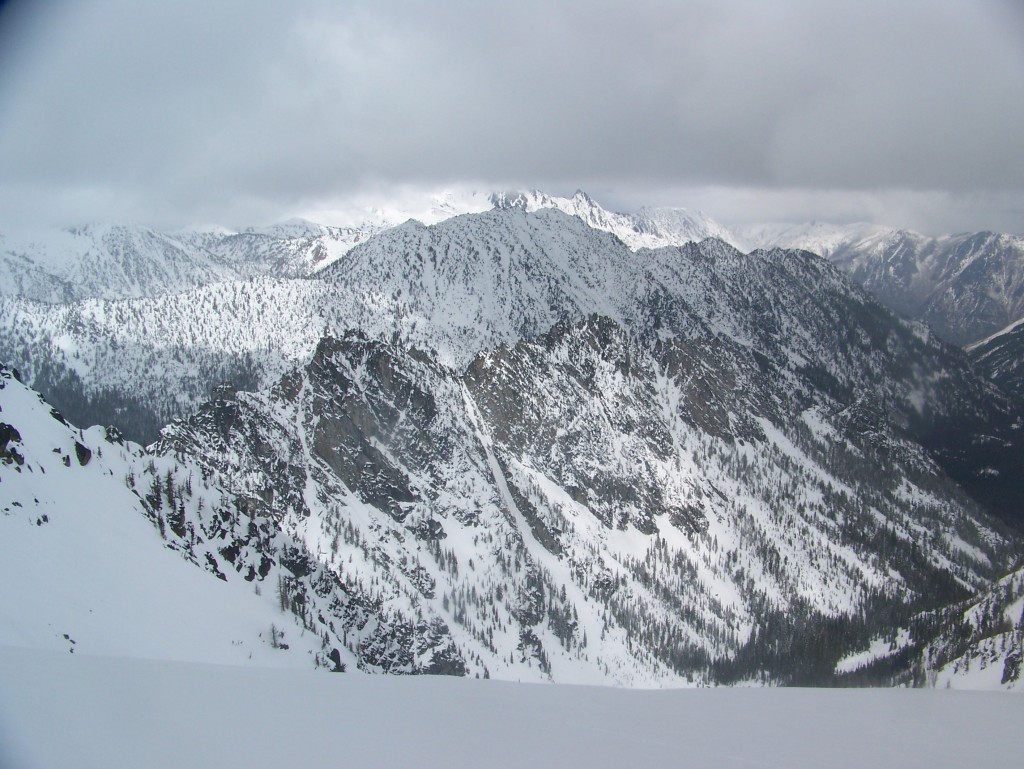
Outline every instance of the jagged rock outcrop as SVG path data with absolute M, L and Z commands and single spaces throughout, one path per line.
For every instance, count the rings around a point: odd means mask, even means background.
M 336 571 L 359 606 L 390 607 L 383 624 L 421 629 L 392 635 L 419 639 L 415 658 L 450 669 L 460 659 L 469 674 L 606 677 L 619 682 L 665 682 L 679 675 L 707 681 L 764 675 L 775 680 L 820 680 L 854 640 L 871 634 L 871 609 L 904 616 L 964 595 L 964 585 L 980 586 L 1009 556 L 1011 545 L 915 446 L 883 419 L 866 435 L 823 395 L 810 405 L 805 394 L 764 391 L 767 382 L 788 382 L 779 370 L 748 357 L 694 358 L 685 340 L 665 339 L 651 349 L 613 321 L 596 316 L 480 355 L 460 373 L 427 353 L 353 334 L 321 340 L 311 362 L 262 394 L 239 393 L 233 401 L 212 401 L 194 417 L 170 426 L 152 450 L 200 464 L 211 478 L 218 475 L 272 526 L 304 539 L 311 562 Z M 847 641 L 832 642 L 813 671 L 782 670 L 765 651 L 780 639 L 760 629 L 794 612 L 810 627 L 837 621 L 847 627 Z M 341 620 L 351 649 L 369 669 L 404 669 L 378 652 L 379 636 L 366 637 L 353 617 Z M 788 640 L 795 650 L 811 642 L 808 635 Z

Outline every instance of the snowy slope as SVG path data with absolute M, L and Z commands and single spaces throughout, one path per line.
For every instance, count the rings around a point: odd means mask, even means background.
M 906 684 L 954 689 L 1022 691 L 1021 668 L 1024 657 L 1024 570 L 1018 568 L 965 601 L 914 617 L 906 627 L 891 630 L 883 636 L 874 638 L 868 647 L 839 662 L 839 669 L 855 677 L 859 669 L 886 668 L 905 671 L 897 678 Z
M 530 212 L 546 209 L 555 209 L 579 219 L 592 228 L 613 234 L 632 250 L 681 245 L 688 242 L 699 242 L 708 238 L 715 238 L 731 244 L 741 250 L 749 250 L 748 242 L 715 222 L 702 212 L 678 208 L 643 208 L 635 214 L 610 212 L 602 207 L 584 191 L 579 190 L 570 198 L 552 196 L 537 190 L 494 193 L 490 198 L 496 209 L 518 208 Z
M 684 766 L 744 769 L 751 766 L 796 769 L 886 767 L 929 769 L 939 766 L 976 766 L 1011 769 L 1019 764 L 1019 725 L 1024 712 L 1024 698 L 993 694 L 933 691 L 765 690 L 744 689 L 656 692 L 429 678 L 338 676 L 97 658 L 0 648 L 0 762 L 10 769 L 105 769 L 111 766 L 143 766 L 152 768 L 241 769 L 256 766 L 444 767 L 458 769 L 554 766 L 588 769 L 640 766 L 656 769 Z
M 547 208 L 528 214 L 518 207 L 451 219 L 429 228 L 413 221 L 392 229 L 354 250 L 346 261 L 324 272 L 321 276 L 338 298 L 327 310 L 330 329 L 358 328 L 385 339 L 395 333 L 412 344 L 434 350 L 446 361 L 463 366 L 481 349 L 501 342 L 509 343 L 541 333 L 563 317 L 583 317 L 594 312 L 618 319 L 624 317 L 627 287 L 636 257 L 610 234 L 592 229 L 580 220 Z
M 242 579 L 224 581 L 188 562 L 162 538 L 153 512 L 126 479 L 133 477 L 141 487 L 162 473 L 192 473 L 199 487 L 198 471 L 146 456 L 142 449 L 96 427 L 83 432 L 68 425 L 6 368 L 0 368 L 0 576 L 4 589 L 0 628 L 0 644 L 69 653 L 239 665 L 310 667 L 325 660 L 319 637 L 301 633 L 289 615 L 282 614 L 270 589 L 263 597 Z M 281 630 L 290 649 L 272 648 L 271 626 Z
M 951 688 L 992 690 L 997 688 L 1021 689 L 1021 667 L 1024 660 L 1024 570 L 1018 569 L 997 582 L 977 599 L 968 604 L 952 627 L 930 644 L 924 656 L 935 670 L 933 679 L 936 686 Z

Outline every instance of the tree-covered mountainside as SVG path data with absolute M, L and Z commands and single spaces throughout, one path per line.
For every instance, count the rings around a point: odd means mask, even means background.
M 91 430 L 33 454 L 48 475 L 78 472 L 65 443 L 76 440 L 94 459 L 115 451 L 119 464 L 103 476 L 132 496 L 130 513 L 152 525 L 154 549 L 168 548 L 219 580 L 268 597 L 321 666 L 619 684 L 913 682 L 960 675 L 976 657 L 1013 667 L 1014 623 L 958 620 L 970 605 L 1000 606 L 984 615 L 1012 613 L 1016 596 L 993 586 L 1018 564 L 1024 479 L 1020 408 L 958 349 L 939 341 L 925 325 L 892 315 L 827 259 L 796 249 L 742 251 L 718 238 L 632 251 L 615 232 L 619 220 L 588 222 L 555 206 L 513 200 L 486 212 L 453 217 L 430 227 L 413 221 L 380 232 L 303 278 L 264 273 L 133 298 L 91 298 L 58 304 L 14 296 L 0 300 L 0 353 L 75 422 L 112 423 L 153 445 L 106 449 Z M 11 453 L 39 428 L 34 417 L 8 421 Z M 30 484 L 7 504 L 33 508 L 42 499 Z M 2 480 L 33 476 L 10 454 Z M 878 652 L 879 639 L 892 639 L 893 655 Z

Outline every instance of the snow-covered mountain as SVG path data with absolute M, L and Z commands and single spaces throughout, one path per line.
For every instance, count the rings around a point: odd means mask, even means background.
M 925 326 L 893 317 L 826 260 L 803 251 L 772 249 L 743 253 L 719 238 L 635 251 L 613 227 L 595 228 L 578 214 L 526 201 L 425 225 L 413 221 L 378 232 L 299 279 L 283 268 L 143 298 L 49 304 L 20 297 L 0 301 L 0 355 L 45 386 L 63 411 L 117 418 L 130 411 L 140 432 L 171 420 L 150 449 L 104 447 L 99 433 L 69 431 L 46 464 L 47 444 L 31 450 L 44 481 L 80 470 L 71 454 L 77 439 L 101 476 L 124 487 L 135 514 L 184 559 L 222 581 L 270 594 L 318 662 L 386 672 L 442 672 L 507 678 L 648 685 L 738 681 L 829 682 L 837 674 L 906 681 L 929 643 L 948 650 L 949 607 L 980 600 L 1016 563 L 1021 541 L 988 514 L 1019 521 L 1022 484 L 1021 415 L 1009 397 L 974 373 L 963 353 L 935 339 Z M 278 232 L 193 233 L 188 241 L 225 264 L 293 264 L 267 243 L 317 241 L 331 233 L 294 221 Z M 878 639 L 918 622 L 912 644 L 891 664 L 859 673 L 847 662 Z M 8 474 L 45 482 L 10 454 L 1 488 L 21 489 L 8 505 L 36 510 L 48 494 L 6 483 Z M 26 437 L 58 428 L 10 420 L 12 430 L 3 448 L 27 459 Z
M 186 292 L 133 300 L 89 300 L 59 305 L 16 299 L 0 300 L 0 358 L 11 362 L 60 409 L 78 421 L 118 425 L 131 439 L 149 442 L 172 417 L 187 413 L 209 397 L 213 385 L 227 379 L 246 389 L 270 383 L 298 359 L 308 359 L 324 327 L 317 317 L 325 287 L 319 282 L 262 277 L 250 280 L 211 284 Z
M 260 276 L 298 277 L 311 275 L 340 259 L 353 247 L 382 228 L 369 224 L 359 227 L 331 227 L 295 220 L 271 227 L 234 232 L 204 230 L 161 233 L 145 227 L 117 225 L 41 230 L 26 234 L 0 234 L 0 294 L 56 305 L 90 299 L 112 300 L 155 297 L 183 292 L 219 282 L 244 280 Z
M 775 224 L 725 228 L 702 213 L 679 208 L 644 208 L 633 214 L 607 211 L 582 190 L 567 199 L 532 190 L 489 194 L 449 192 L 427 200 L 337 213 L 353 224 L 330 227 L 295 218 L 277 225 L 234 232 L 209 229 L 160 233 L 143 227 L 102 225 L 22 233 L 16 229 L 0 233 L 0 294 L 49 303 L 64 303 L 91 298 L 114 299 L 156 297 L 225 281 L 246 280 L 258 276 L 309 277 L 341 260 L 355 246 L 411 218 L 431 225 L 492 208 L 528 211 L 557 210 L 579 219 L 590 227 L 616 236 L 632 250 L 681 245 L 714 237 L 744 252 L 757 248 L 804 249 L 829 258 L 893 312 L 927 322 L 941 338 L 962 345 L 987 337 L 1021 317 L 1024 310 L 1024 239 L 1016 236 L 979 233 L 933 237 L 877 225 Z
M 230 262 L 209 251 L 147 228 L 124 226 L 89 226 L 64 230 L 47 230 L 20 235 L 0 234 L 0 292 L 8 296 L 16 296 L 51 303 L 61 303 L 89 297 L 122 298 L 148 296 L 154 293 L 172 293 L 238 276 Z
M 701 212 L 678 208 L 643 208 L 635 214 L 610 212 L 602 207 L 584 191 L 579 190 L 570 198 L 554 196 L 535 190 L 494 193 L 490 198 L 496 209 L 520 208 L 530 213 L 543 209 L 554 209 L 578 218 L 592 228 L 614 234 L 632 250 L 681 245 L 688 242 L 699 242 L 708 238 L 715 238 L 728 243 L 743 251 L 749 250 L 747 241 L 737 236 Z
M 335 569 L 371 605 L 387 606 L 393 621 L 438 629 L 421 647 L 419 660 L 431 660 L 434 645 L 456 649 L 468 672 L 502 678 L 529 676 L 563 681 L 662 684 L 683 680 L 822 680 L 858 637 L 867 640 L 875 629 L 863 617 L 869 608 L 898 615 L 986 585 L 985 575 L 1004 569 L 1014 547 L 956 494 L 920 450 L 890 433 L 869 433 L 848 414 L 810 407 L 800 417 L 756 387 L 763 374 L 751 354 L 725 348 L 709 359 L 680 338 L 649 349 L 608 319 L 592 318 L 480 355 L 460 374 L 426 353 L 355 334 L 322 340 L 312 361 L 269 391 L 226 398 L 167 428 L 153 451 L 185 458 L 230 479 L 235 493 L 281 529 L 302 531 L 309 559 Z M 373 650 L 352 627 L 349 640 L 362 665 L 377 664 L 360 656 Z M 845 628 L 844 641 L 821 641 L 829 622 Z M 781 640 L 787 622 L 802 623 L 807 635 Z
M 235 279 L 261 275 L 272 275 L 286 277 L 302 277 L 314 274 L 343 257 L 352 248 L 388 226 L 368 223 L 346 227 L 327 226 L 298 219 L 294 219 L 270 227 L 250 228 L 237 233 L 194 233 L 188 240 L 193 244 L 216 255 L 236 267 Z
M 352 664 L 369 671 L 458 673 L 502 678 L 654 685 L 753 679 L 780 682 L 829 680 L 833 666 L 884 627 L 870 613 L 893 620 L 986 586 L 1016 547 L 955 493 L 921 451 L 879 424 L 865 431 L 864 417 L 826 408 L 765 396 L 761 364 L 743 349 L 719 348 L 711 359 L 684 339 L 663 339 L 651 350 L 609 320 L 595 317 L 477 357 L 461 375 L 427 354 L 354 334 L 321 341 L 312 361 L 261 394 L 236 393 L 225 387 L 194 416 L 170 426 L 148 454 L 104 430 L 75 431 L 5 370 L 1 409 L 5 417 L 2 475 L 5 523 L 23 532 L 4 539 L 19 551 L 4 584 L 26 599 L 11 616 L 12 643 L 78 646 L 142 656 L 165 654 L 160 643 L 128 634 L 107 613 L 85 614 L 110 588 L 121 616 L 148 617 L 129 602 L 148 578 L 146 569 L 125 598 L 107 584 L 144 554 L 164 548 L 208 573 L 208 588 L 223 583 L 254 591 L 241 603 L 255 613 L 228 651 L 218 639 L 189 640 L 194 657 L 260 650 L 270 656 L 297 635 L 310 665 Z M 76 556 L 37 564 L 47 578 L 21 589 L 38 572 L 20 567 L 46 532 L 58 529 Z M 179 578 L 165 555 L 151 562 L 165 589 Z M 173 602 L 161 607 L 169 623 L 179 610 Z M 195 607 L 219 606 L 184 592 Z M 110 566 L 89 571 L 93 557 Z M 44 619 L 38 606 L 56 607 Z
M 373 337 L 431 350 L 441 362 L 460 370 L 482 350 L 536 336 L 559 322 L 601 315 L 646 341 L 677 336 L 693 341 L 743 347 L 780 370 L 790 388 L 851 405 L 853 394 L 866 393 L 879 402 L 882 414 L 929 448 L 949 472 L 990 503 L 1013 484 L 1019 460 L 1011 406 L 969 372 L 965 360 L 930 338 L 925 328 L 896 323 L 824 261 L 801 252 L 761 251 L 745 255 L 718 240 L 633 253 L 617 238 L 553 209 L 527 212 L 517 207 L 450 219 L 430 228 L 413 222 L 380 233 L 310 280 L 266 279 L 216 284 L 160 298 L 113 302 L 94 300 L 58 306 L 11 299 L 0 304 L 0 354 L 20 368 L 66 411 L 101 421 L 116 421 L 119 408 L 140 409 L 145 418 L 133 435 L 153 437 L 157 426 L 205 401 L 214 383 L 227 378 L 242 388 L 270 387 L 288 368 L 308 361 L 320 337 L 358 328 Z M 983 460 L 965 435 L 988 435 Z M 1013 511 L 1016 495 L 1004 498 L 1000 512 Z
M 561 319 L 598 313 L 623 322 L 628 314 L 640 323 L 634 300 L 653 277 L 634 273 L 639 258 L 611 234 L 591 229 L 583 221 L 547 207 L 531 214 L 516 207 L 449 219 L 431 227 L 412 221 L 380 232 L 310 280 L 283 280 L 276 276 L 212 283 L 184 292 L 171 292 L 134 300 L 91 299 L 54 305 L 13 296 L 0 301 L 0 355 L 14 364 L 64 410 L 88 421 L 119 422 L 133 438 L 151 440 L 160 425 L 204 401 L 214 383 L 226 378 L 245 388 L 271 385 L 289 363 L 307 362 L 320 336 L 358 327 L 383 338 L 394 336 L 437 352 L 444 360 L 464 365 L 484 348 L 541 332 Z M 222 246 L 239 246 L 230 258 L 239 263 L 272 239 L 266 234 L 217 236 Z M 126 425 L 112 409 L 122 408 L 118 394 L 129 394 L 137 425 Z
M 226 574 L 216 569 L 216 538 L 208 527 L 195 536 L 183 529 L 177 537 L 175 516 L 204 509 L 209 520 L 234 502 L 224 490 L 212 488 L 198 466 L 182 464 L 169 457 L 149 455 L 139 446 L 125 441 L 113 429 L 73 427 L 5 367 L 0 367 L 0 578 L 4 587 L 4 610 L 0 619 L 0 646 L 20 646 L 92 655 L 288 668 L 336 667 L 322 637 L 304 631 L 291 614 L 281 614 L 273 587 L 282 568 L 268 563 L 260 575 L 267 589 L 229 569 Z M 230 519 L 216 522 L 220 530 L 231 529 Z
M 981 340 L 1024 316 L 1024 237 L 983 232 L 931 237 L 913 232 L 864 224 L 840 226 L 814 224 L 789 226 L 769 225 L 739 229 L 742 236 L 759 245 L 803 249 L 828 257 L 883 304 L 903 316 L 927 322 L 941 338 L 961 346 Z
M 892 232 L 893 228 L 866 223 L 857 223 L 842 225 L 816 221 L 808 223 L 771 223 L 743 225 L 734 229 L 743 238 L 761 248 L 776 248 L 804 250 L 829 258 L 838 250 L 854 242 L 859 242 Z
M 356 245 L 409 219 L 432 225 L 464 214 L 514 206 L 533 211 L 551 207 L 577 217 L 594 228 L 614 233 L 632 249 L 676 245 L 713 237 L 744 246 L 726 230 L 702 214 L 679 209 L 644 209 L 632 215 L 607 212 L 582 191 L 567 199 L 532 191 L 500 194 L 450 193 L 436 195 L 423 202 L 349 212 L 344 216 L 354 222 L 345 226 L 328 226 L 301 219 L 236 232 L 211 227 L 162 233 L 143 226 L 98 224 L 64 229 L 0 230 L 0 294 L 54 304 L 90 299 L 151 298 L 198 288 L 212 283 L 248 279 L 259 276 L 302 277 L 313 275 L 344 257 Z
M 872 240 L 855 243 L 833 253 L 832 257 L 836 263 L 886 305 L 908 316 L 926 321 L 940 337 L 958 344 L 967 344 L 991 334 L 1024 315 L 1024 238 L 985 232 L 931 238 L 907 232 L 898 232 Z

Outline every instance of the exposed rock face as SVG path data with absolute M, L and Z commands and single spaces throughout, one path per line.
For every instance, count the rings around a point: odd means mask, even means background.
M 322 340 L 310 365 L 285 378 L 271 391 L 208 404 L 194 418 L 170 426 L 153 450 L 196 462 L 232 489 L 240 510 L 305 544 L 306 556 L 283 555 L 271 539 L 237 542 L 236 551 L 262 552 L 303 584 L 318 572 L 341 580 L 347 598 L 334 611 L 345 642 L 367 669 L 465 672 L 501 676 L 534 674 L 566 681 L 582 670 L 619 682 L 665 682 L 676 676 L 721 680 L 752 675 L 798 680 L 765 650 L 776 644 L 771 617 L 796 614 L 809 628 L 834 620 L 848 625 L 848 640 L 832 643 L 802 680 L 825 680 L 850 643 L 871 633 L 868 605 L 901 615 L 963 595 L 962 584 L 979 584 L 1008 556 L 1010 544 L 985 524 L 918 447 L 893 430 L 880 406 L 855 415 L 827 395 L 788 390 L 789 373 L 738 348 L 666 337 L 650 347 L 607 318 L 594 317 L 479 356 L 460 373 L 424 353 L 354 334 Z M 374 624 L 365 618 L 374 606 L 388 609 Z M 920 526 L 936 533 L 923 548 Z M 795 650 L 809 638 L 790 638 Z
M 6 463 L 15 463 L 22 464 L 23 458 L 17 449 L 17 444 L 21 443 L 21 436 L 18 430 L 14 426 L 4 423 L 0 423 L 0 459 Z
M 654 359 L 637 351 L 624 332 L 609 320 L 595 317 L 581 325 L 558 326 L 535 343 L 520 342 L 514 349 L 503 348 L 474 360 L 465 377 L 466 385 L 495 444 L 495 452 L 507 476 L 512 467 L 519 469 L 527 456 L 532 469 L 561 486 L 575 502 L 584 505 L 607 527 L 623 529 L 630 525 L 647 534 L 656 532 L 656 519 L 668 513 L 683 521 L 686 517 L 680 505 L 670 503 L 664 468 L 671 464 L 676 450 L 657 386 L 658 368 Z M 550 541 L 552 529 L 561 531 L 561 524 L 543 525 L 527 494 L 520 490 L 521 510 L 529 515 L 537 534 Z M 699 531 L 708 525 L 697 518 L 685 524 Z M 692 417 L 691 401 L 684 396 L 683 413 Z

